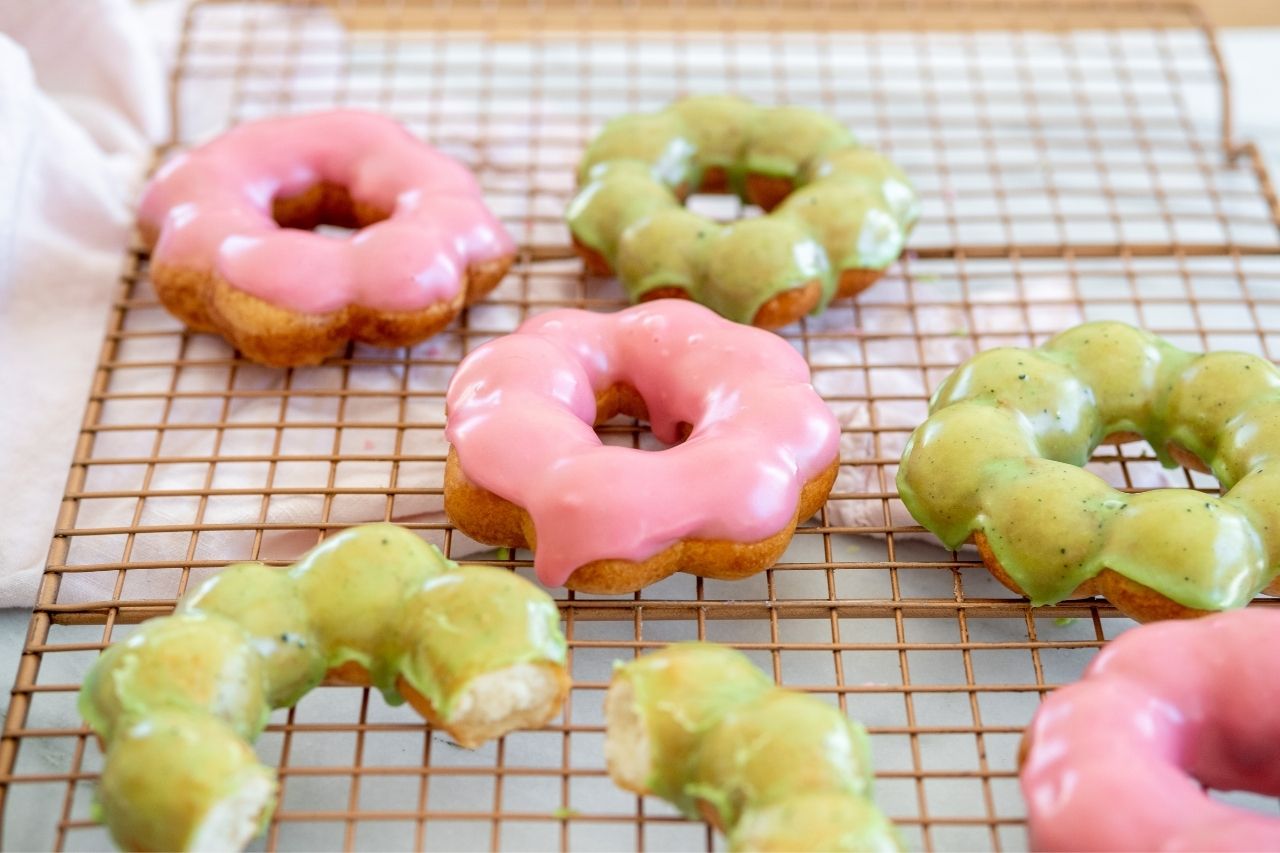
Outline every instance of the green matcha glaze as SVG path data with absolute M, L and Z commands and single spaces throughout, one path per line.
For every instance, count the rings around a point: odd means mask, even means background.
M 291 567 L 289 572 L 307 606 L 313 630 L 320 639 L 329 670 L 353 661 L 368 671 L 373 682 L 393 705 L 402 701 L 394 687 L 393 661 L 397 652 L 390 644 L 396 635 L 397 621 L 409 594 L 429 577 L 457 566 L 443 557 L 438 550 L 408 530 L 392 524 L 380 524 L 348 529 L 324 541 Z
M 822 286 L 820 304 L 826 305 L 834 293 L 835 281 L 822 248 L 800 224 L 783 218 L 770 216 L 739 221 L 724 227 L 710 247 L 702 280 L 690 293 L 693 298 L 725 317 L 738 322 L 749 324 L 761 306 L 774 296 L 816 281 Z
M 938 410 L 960 401 L 988 402 L 1016 410 L 1026 419 L 1026 425 L 1035 436 L 1040 456 L 1074 465 L 1085 465 L 1092 449 L 1102 438 L 1099 413 L 1088 390 L 1067 367 L 1046 353 L 1009 348 L 1001 348 L 983 352 L 961 365 L 937 390 L 930 405 Z
M 724 827 L 736 824 L 746 804 L 758 807 L 779 801 L 799 790 L 819 789 L 844 792 L 857 796 L 869 796 L 872 786 L 869 747 L 864 730 L 835 708 L 806 695 L 784 690 L 770 690 L 753 702 L 742 704 L 726 713 L 702 742 L 690 792 L 714 806 Z
M 810 184 L 822 178 L 835 178 L 862 183 L 879 191 L 894 216 L 908 231 L 918 220 L 920 213 L 920 200 L 906 174 L 888 158 L 872 149 L 859 147 L 844 147 L 809 161 L 800 180 L 800 184 Z
M 953 549 L 981 531 L 1006 572 L 1036 605 L 1061 601 L 1106 567 L 1182 605 L 1201 611 L 1242 607 L 1280 572 L 1280 371 L 1266 359 L 1242 353 L 1189 354 L 1148 333 L 1120 323 L 1098 321 L 1065 331 L 1037 350 L 999 349 L 981 353 L 959 367 L 935 392 L 929 417 L 909 439 L 898 473 L 898 490 L 912 515 Z M 1079 467 L 1108 435 L 1133 432 L 1150 442 L 1166 465 L 1173 466 L 1170 447 L 1179 446 L 1200 458 L 1218 477 L 1227 493 L 1220 499 L 1190 490 L 1162 489 L 1139 494 L 1122 493 Z
M 81 715 L 106 745 L 106 763 L 98 794 L 99 814 L 121 846 L 142 849 L 184 849 L 207 812 L 256 778 L 275 786 L 274 774 L 259 765 L 248 745 L 265 726 L 271 707 L 289 707 L 333 669 L 353 661 L 365 669 L 390 702 L 403 701 L 394 686 L 401 676 L 431 700 L 445 718 L 458 696 L 475 678 L 527 662 L 563 669 L 566 653 L 557 605 L 545 592 L 512 573 L 491 568 L 458 566 L 412 532 L 391 524 L 370 524 L 333 535 L 285 570 L 248 562 L 230 566 L 179 602 L 175 615 L 145 622 L 128 639 L 107 648 L 88 673 L 78 698 Z
M 311 629 L 309 612 L 297 586 L 285 572 L 270 568 L 260 563 L 242 563 L 229 566 L 184 598 L 178 605 L 177 612 L 214 614 L 236 622 L 252 637 L 253 644 L 264 663 L 269 689 L 267 699 L 272 707 L 291 706 L 322 680 L 328 667 L 325 655 Z
M 730 851 L 757 851 L 761 853 L 792 853 L 796 851 L 827 851 L 831 853 L 892 853 L 906 849 L 892 823 L 870 800 L 860 796 L 834 792 L 805 792 L 745 813 L 728 839 Z
M 634 161 L 645 165 L 653 178 L 672 190 L 682 186 L 687 188 L 698 185 L 701 168 L 688 127 L 678 116 L 666 112 L 653 114 L 636 114 L 619 117 L 608 122 L 603 130 L 588 147 L 579 168 L 579 183 L 602 176 L 601 167 L 617 161 Z
M 907 235 L 900 222 L 893 214 L 883 193 L 877 188 L 858 181 L 844 180 L 825 180 L 804 187 L 792 193 L 777 209 L 778 218 L 789 217 L 803 224 L 822 247 L 832 267 L 837 270 L 885 268 L 900 255 Z
M 678 206 L 670 206 L 636 222 L 621 235 L 617 253 L 617 269 L 619 277 L 632 282 L 630 291 L 634 299 L 640 299 L 646 293 L 657 288 L 675 286 L 691 292 L 702 287 L 711 246 L 717 243 L 723 227 Z
M 268 718 L 266 667 L 243 628 L 230 620 L 201 614 L 185 614 L 155 619 L 141 625 L 127 640 L 109 647 L 88 674 L 78 698 L 79 711 L 93 730 L 108 742 L 119 727 L 156 711 L 171 709 L 204 711 L 224 721 L 242 738 L 255 738 Z
M 760 112 L 755 105 L 743 98 L 725 95 L 704 95 L 685 98 L 672 104 L 670 109 L 683 123 L 693 144 L 698 164 L 702 170 L 717 168 L 724 170 L 731 190 L 741 196 L 745 191 L 744 184 L 746 170 L 743 155 L 745 144 L 751 137 Z
M 647 655 L 629 663 L 616 666 L 614 678 L 628 681 L 634 690 L 635 701 L 649 739 L 652 773 L 645 786 L 656 794 L 672 802 L 687 816 L 697 817 L 696 796 L 686 790 L 695 766 L 697 744 L 719 721 L 727 710 L 747 702 L 772 689 L 773 683 L 741 653 L 726 647 L 709 644 L 685 643 L 670 646 L 658 653 Z
M 758 112 L 744 147 L 744 165 L 746 173 L 797 179 L 804 168 L 813 160 L 833 151 L 859 145 L 852 133 L 832 118 L 820 112 L 798 106 L 783 106 Z
M 709 808 L 734 850 L 900 850 L 901 846 L 892 825 L 871 802 L 872 776 L 866 731 L 834 707 L 813 696 L 777 687 L 740 652 L 711 643 L 682 643 L 615 667 L 614 681 L 624 681 L 632 687 L 633 711 L 647 737 L 651 772 L 645 789 L 673 803 L 686 815 L 694 818 Z
M 673 192 L 649 174 L 644 164 L 624 159 L 603 164 L 598 169 L 599 177 L 586 185 L 571 202 L 567 212 L 570 227 L 578 241 L 599 253 L 613 264 L 619 249 L 619 243 L 625 232 L 652 215 L 672 210 L 681 210 L 680 202 Z
M 698 96 L 677 101 L 660 113 L 626 116 L 609 122 L 587 149 L 579 170 L 580 189 L 565 215 L 576 242 L 599 255 L 618 276 L 633 302 L 657 287 L 677 287 L 730 319 L 750 323 L 761 305 L 801 285 L 817 281 L 823 293 L 814 313 L 821 311 L 836 292 L 835 282 L 845 270 L 883 270 L 898 257 L 919 214 L 919 200 L 903 172 L 880 155 L 860 147 L 849 131 L 826 115 L 801 107 L 762 108 L 733 96 Z M 700 190 L 708 170 L 723 170 L 731 191 L 746 199 L 748 177 L 786 178 L 797 192 L 749 232 L 752 240 L 768 241 L 769 246 L 753 246 L 751 256 L 731 260 L 747 245 L 737 226 L 723 227 L 704 217 L 681 212 L 682 196 Z M 769 259 L 763 269 L 755 263 L 762 254 Z
M 456 699 L 475 678 L 500 668 L 529 663 L 565 663 L 567 643 L 559 628 L 560 616 L 556 602 L 542 590 L 506 570 L 473 565 L 429 578 L 413 593 L 404 606 L 400 624 L 403 628 L 395 644 L 400 654 L 395 669 L 415 689 L 429 699 L 443 718 L 450 718 Z
M 275 773 L 261 763 L 244 739 L 218 719 L 205 713 L 162 711 L 144 717 L 123 728 L 113 740 L 96 791 L 96 809 L 119 847 L 126 850 L 167 851 L 191 849 L 198 829 L 218 804 L 232 798 L 247 787 L 257 787 L 271 792 L 258 822 L 259 832 L 274 809 Z

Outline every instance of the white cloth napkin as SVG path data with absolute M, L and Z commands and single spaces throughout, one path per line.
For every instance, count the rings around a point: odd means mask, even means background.
M 0 3 L 0 520 L 0 605 L 28 605 L 45 558 L 110 301 L 114 294 L 132 218 L 130 198 L 165 125 L 164 77 L 158 53 L 134 7 L 126 0 L 43 0 L 39 3 Z

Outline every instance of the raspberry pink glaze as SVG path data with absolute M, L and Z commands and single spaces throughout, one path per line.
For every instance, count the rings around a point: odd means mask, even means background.
M 549 312 L 525 322 L 515 333 L 487 343 L 464 359 L 449 387 L 446 434 L 468 480 L 529 511 L 536 531 L 535 568 L 544 585 L 562 585 L 576 568 L 599 559 L 645 560 L 682 539 L 720 539 L 743 543 L 761 540 L 782 531 L 794 517 L 801 488 L 836 460 L 840 426 L 811 385 L 807 363 L 789 344 L 775 334 L 724 320 L 708 309 L 685 300 L 656 300 L 610 315 L 568 309 Z M 672 446 L 656 452 L 603 444 L 593 428 L 597 393 L 618 383 L 634 387 L 646 402 L 654 435 Z M 681 424 L 693 425 L 690 436 L 678 445 Z
M 348 110 L 248 122 L 166 164 L 144 190 L 139 215 L 142 222 L 160 231 L 152 262 L 218 273 L 231 286 L 276 305 L 305 313 L 324 313 L 355 304 L 379 310 L 414 310 L 456 296 L 463 284 L 466 265 L 514 253 L 512 239 L 485 206 L 476 180 L 464 166 L 414 137 L 398 123 L 378 114 Z M 360 230 L 349 239 L 281 227 L 272 218 L 272 199 L 292 197 L 323 181 L 347 188 L 353 199 L 390 213 L 389 218 Z
M 1280 791 L 1280 612 L 1249 608 L 1192 621 L 1156 623 L 1123 634 L 1104 649 L 1079 682 L 1057 690 L 1043 703 L 1027 732 L 1030 745 L 1020 776 L 1027 807 L 1033 848 L 1045 850 L 1280 850 L 1280 819 L 1215 802 L 1203 793 L 1200 783 L 1219 790 L 1247 790 L 1275 797 Z

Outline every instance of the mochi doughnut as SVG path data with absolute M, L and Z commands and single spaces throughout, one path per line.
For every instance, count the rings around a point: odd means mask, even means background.
M 1274 711 L 1280 699 L 1280 663 L 1273 641 L 1280 642 L 1280 612 L 1256 607 L 1188 622 L 1169 622 L 1136 628 L 1111 641 L 1090 664 L 1081 680 L 1052 692 L 1042 704 L 1023 737 L 1020 778 L 1033 850 L 1280 850 L 1280 817 L 1254 812 L 1211 799 L 1201 786 L 1227 791 L 1244 790 L 1272 797 L 1280 796 L 1280 718 Z
M 579 190 L 566 212 L 575 247 L 591 273 L 616 274 L 633 302 L 671 296 L 692 299 L 735 321 L 773 329 L 824 309 L 831 298 L 851 296 L 870 286 L 900 254 L 919 215 L 919 199 L 903 172 L 883 156 L 858 144 L 850 131 L 828 115 L 799 106 L 761 107 L 735 96 L 709 95 L 680 99 L 661 112 L 621 116 L 609 122 L 587 148 L 578 170 Z M 723 224 L 683 208 L 686 196 L 695 193 L 733 193 L 767 211 L 769 215 Z
M 605 754 L 609 774 L 617 785 L 632 792 L 663 797 L 689 818 L 702 817 L 727 834 L 730 850 L 769 851 L 896 851 L 903 848 L 893 825 L 873 803 L 870 753 L 865 730 L 838 709 L 813 696 L 778 687 L 738 651 L 711 643 L 680 643 L 616 666 L 605 697 Z
M 387 347 L 412 345 L 443 329 L 466 306 L 496 287 L 515 257 L 513 240 L 486 207 L 476 180 L 464 166 L 417 139 L 391 118 L 356 110 L 339 110 L 248 122 L 166 163 L 145 187 L 139 209 L 139 228 L 151 251 L 151 281 L 162 304 L 192 329 L 220 333 L 248 358 L 272 366 L 316 364 L 352 339 Z M 323 223 L 360 229 L 348 239 L 308 231 Z
M 80 713 L 105 746 L 105 764 L 96 795 L 96 813 L 122 848 L 141 850 L 239 849 L 271 818 L 277 788 L 275 772 L 259 763 L 250 746 L 266 725 L 271 708 L 289 707 L 325 678 L 377 687 L 391 705 L 408 701 L 430 722 L 469 748 L 518 728 L 542 726 L 558 712 L 567 694 L 566 647 L 556 603 L 538 587 L 505 570 L 454 564 L 413 533 L 391 524 L 370 524 L 333 535 L 286 570 L 249 562 L 228 567 L 182 600 L 174 615 L 147 621 L 124 640 L 108 647 L 89 671 L 79 696 Z
M 526 320 L 514 333 L 483 344 L 462 361 L 447 391 L 446 436 L 451 443 L 445 470 L 444 505 L 451 522 L 472 539 L 492 545 L 532 548 L 538 578 L 546 585 L 604 594 L 632 592 L 681 570 L 709 578 L 736 579 L 759 572 L 780 559 L 796 526 L 821 508 L 834 482 L 838 460 L 839 423 L 810 383 L 808 364 L 792 346 L 776 335 L 722 319 L 706 308 L 684 300 L 657 300 L 607 315 L 565 308 Z M 653 451 L 604 444 L 593 428 L 620 413 L 650 421 L 655 436 L 670 447 Z
M 1242 352 L 1190 353 L 1142 330 L 1118 322 L 1094 322 L 1065 331 L 1037 349 L 999 348 L 978 354 L 959 367 L 934 393 L 928 419 L 914 431 L 904 451 L 897 477 L 898 491 L 911 514 L 953 550 L 972 539 L 995 578 L 1038 605 L 1098 594 L 1138 621 L 1194 616 L 1243 606 L 1261 591 L 1272 591 L 1280 566 L 1280 370 L 1264 358 Z M 1126 441 L 1145 437 L 1166 467 L 1182 464 L 1215 474 L 1226 492 L 1219 498 L 1189 489 L 1160 489 L 1134 494 L 1122 493 L 1083 468 L 1099 443 Z

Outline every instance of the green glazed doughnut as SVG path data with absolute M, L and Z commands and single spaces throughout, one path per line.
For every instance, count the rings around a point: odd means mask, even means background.
M 959 367 L 933 394 L 929 417 L 909 438 L 897 475 L 898 490 L 911 515 L 953 549 L 972 539 L 995 576 L 1037 606 L 1097 593 L 1138 621 L 1193 616 L 1244 606 L 1280 574 L 1280 372 L 1266 359 L 1240 352 L 1190 353 L 1142 330 L 1117 322 L 1094 322 L 1063 332 L 1038 349 L 998 348 L 978 354 Z M 1100 442 L 1146 439 L 1166 468 L 1180 463 L 1215 474 L 1226 492 L 1219 498 L 1188 489 L 1160 489 L 1133 495 L 1118 491 L 1082 468 Z
M 741 653 L 709 642 L 676 644 L 616 667 L 606 695 L 606 763 L 615 784 L 637 793 L 659 795 L 689 817 L 703 817 L 728 835 L 730 850 L 900 850 L 901 844 L 893 825 L 871 801 L 873 783 L 866 732 L 837 709 L 812 696 L 777 687 Z
M 764 109 L 736 96 L 716 95 L 684 98 L 658 113 L 623 116 L 610 121 L 586 149 L 578 174 L 580 189 L 566 211 L 575 246 L 592 272 L 617 274 L 632 301 L 676 295 L 694 299 L 732 320 L 767 327 L 784 325 L 809 312 L 819 313 L 835 296 L 850 296 L 869 286 L 899 255 L 919 215 L 919 199 L 904 173 L 884 157 L 859 145 L 851 133 L 828 115 L 795 105 Z M 684 210 L 682 201 L 693 192 L 730 192 L 771 212 L 766 217 L 725 225 Z
M 99 819 L 108 823 L 117 845 L 126 850 L 224 850 L 238 848 L 263 829 L 275 805 L 277 786 L 274 771 L 262 764 L 244 738 L 212 714 L 196 711 L 160 710 L 135 719 L 113 738 L 96 791 L 95 811 Z
M 414 534 L 390 523 L 348 529 L 326 540 L 287 569 L 277 570 L 253 562 L 232 565 L 181 600 L 174 615 L 151 620 L 101 654 L 88 674 L 78 699 L 81 715 L 106 746 L 106 762 L 97 794 L 97 814 L 121 848 L 144 850 L 241 848 L 271 815 L 276 791 L 275 772 L 258 762 L 249 745 L 265 726 L 271 708 L 289 707 L 325 677 L 378 686 L 390 703 L 409 701 L 429 721 L 469 748 L 517 728 L 542 726 L 558 712 L 567 694 L 566 647 L 556 604 L 543 590 L 511 573 L 487 567 L 457 565 Z
M 315 634 L 306 604 L 289 574 L 258 563 L 241 563 L 228 566 L 182 599 L 177 606 L 177 614 L 213 614 L 233 621 L 249 634 L 253 645 L 265 667 L 268 687 L 267 700 L 272 707 L 289 707 L 322 681 L 329 667 Z M 121 646 L 109 647 L 107 655 Z

